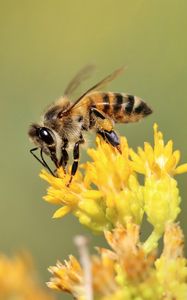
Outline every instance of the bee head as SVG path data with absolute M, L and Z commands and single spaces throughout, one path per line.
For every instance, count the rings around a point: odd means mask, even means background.
M 61 147 L 62 143 L 58 135 L 54 130 L 47 127 L 41 126 L 38 124 L 32 124 L 29 129 L 28 134 L 30 138 L 34 143 L 37 147 L 41 149 L 41 155 L 42 161 L 44 160 L 42 154 L 43 153 L 50 157 L 55 164 L 56 167 L 59 167 L 61 165 L 62 155 Z M 46 164 L 47 165 L 44 161 L 44 164 L 42 163 L 46 168 Z M 37 158 L 40 162 L 41 162 L 41 160 Z M 31 151 L 32 154 L 33 148 Z M 38 148 L 33 149 L 35 150 Z
M 55 137 L 52 130 L 46 127 L 39 126 L 38 124 L 32 124 L 29 129 L 29 130 L 28 134 L 32 141 L 38 146 L 43 149 L 46 154 L 49 154 L 47 153 L 46 153 L 45 148 L 51 147 L 51 146 L 55 145 Z

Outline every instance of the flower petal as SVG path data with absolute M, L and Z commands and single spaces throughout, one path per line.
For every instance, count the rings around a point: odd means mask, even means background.
M 60 208 L 53 214 L 53 218 L 58 218 L 63 217 L 71 211 L 71 208 L 68 206 L 64 206 Z

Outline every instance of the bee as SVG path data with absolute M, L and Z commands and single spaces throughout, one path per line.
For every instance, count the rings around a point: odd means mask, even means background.
M 44 158 L 43 154 L 49 156 L 57 168 L 62 166 L 65 171 L 69 158 L 69 150 L 73 148 L 73 161 L 71 169 L 70 184 L 78 168 L 79 156 L 79 149 L 81 144 L 84 144 L 85 140 L 84 136 L 87 131 L 93 130 L 105 140 L 109 144 L 120 152 L 120 140 L 114 128 L 115 123 L 123 123 L 136 122 L 152 113 L 151 109 L 140 97 L 118 92 L 101 92 L 101 88 L 110 82 L 123 71 L 123 68 L 118 69 L 90 88 L 85 92 L 74 102 L 70 101 L 70 96 L 85 78 L 86 79 L 92 70 L 92 66 L 88 66 L 83 69 L 75 76 L 66 89 L 63 96 L 48 108 L 44 114 L 40 123 L 33 123 L 30 127 L 28 133 L 29 136 L 36 146 L 36 147 L 30 150 L 31 154 L 53 175 L 55 175 L 46 162 Z M 34 152 L 39 149 L 40 151 L 40 159 Z

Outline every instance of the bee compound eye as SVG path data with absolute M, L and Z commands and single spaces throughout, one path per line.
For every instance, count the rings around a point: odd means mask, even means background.
M 51 134 L 49 129 L 44 127 L 40 127 L 42 128 L 39 128 L 39 132 L 38 134 L 41 140 L 45 142 L 46 144 L 50 145 L 54 143 L 54 140 Z

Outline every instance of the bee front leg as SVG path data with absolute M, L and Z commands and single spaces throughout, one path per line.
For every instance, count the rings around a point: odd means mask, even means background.
M 79 149 L 80 141 L 79 141 L 75 143 L 73 151 L 73 159 L 74 159 L 71 170 L 71 175 L 68 185 L 69 186 L 72 181 L 73 178 L 76 173 L 78 167 L 79 157 Z
M 66 166 L 69 159 L 69 156 L 67 150 L 63 148 L 62 151 L 61 165 L 63 169 L 65 174 L 66 174 Z

